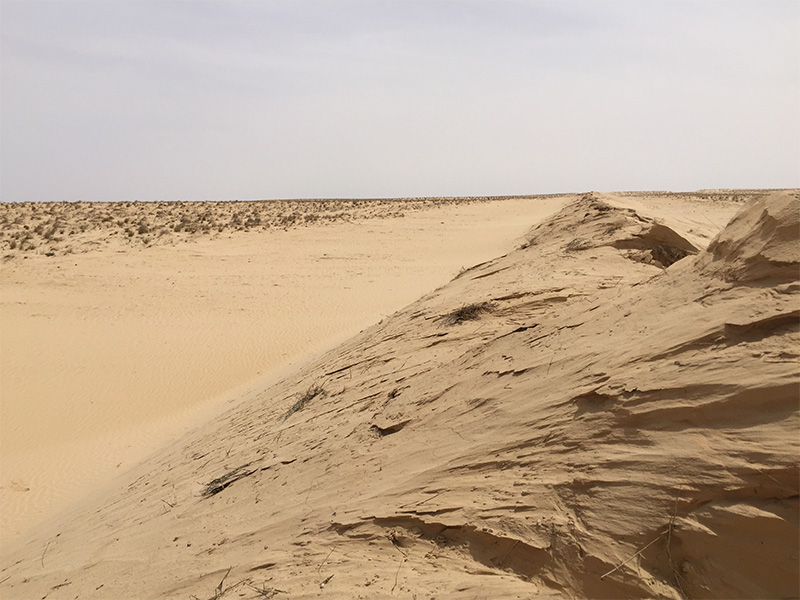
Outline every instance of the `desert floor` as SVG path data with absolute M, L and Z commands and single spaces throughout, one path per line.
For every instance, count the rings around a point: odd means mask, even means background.
M 462 269 L 511 250 L 531 224 L 562 207 L 564 197 L 494 201 L 424 201 L 131 204 L 5 205 L 5 258 L 0 269 L 0 528 L 6 541 L 85 494 L 190 427 L 301 362 L 347 338 L 451 279 Z
M 0 344 L 3 539 L 0 588 L 2 598 L 267 598 L 794 597 L 798 590 L 798 540 L 800 356 L 800 192 L 718 190 L 693 193 L 617 193 L 460 201 L 453 199 L 330 203 L 54 206 L 37 216 L 35 206 L 3 206 Z

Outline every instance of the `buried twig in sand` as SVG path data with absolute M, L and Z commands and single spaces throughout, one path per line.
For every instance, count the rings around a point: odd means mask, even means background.
M 40 561 L 41 565 L 44 569 L 44 558 L 50 544 L 50 541 L 48 541 L 43 550 Z

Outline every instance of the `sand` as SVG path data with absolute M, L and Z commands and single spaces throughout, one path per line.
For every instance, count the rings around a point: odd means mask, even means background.
M 438 200 L 387 202 L 166 203 L 5 205 L 5 257 L 0 273 L 0 423 L 0 529 L 6 542 L 60 510 L 198 422 L 206 421 L 228 401 L 247 395 L 307 356 L 340 342 L 452 278 L 460 269 L 508 250 L 534 221 L 558 209 L 565 200 L 541 198 L 533 200 L 477 201 Z M 130 223 L 147 223 L 142 232 L 129 237 Z M 216 229 L 189 231 L 198 223 L 214 223 Z
M 456 229 L 463 242 L 450 247 L 465 265 L 441 267 L 440 280 L 409 290 L 410 283 L 433 267 L 424 263 L 396 289 L 398 303 L 370 315 L 372 325 L 332 349 L 296 362 L 271 383 L 256 384 L 215 414 L 89 496 L 73 509 L 4 545 L 0 584 L 3 598 L 284 598 L 755 597 L 798 596 L 798 413 L 799 393 L 800 193 L 716 192 L 697 194 L 589 194 L 554 198 L 546 211 L 532 209 L 539 199 L 443 207 L 469 213 Z M 365 221 L 364 226 L 386 225 L 375 252 L 408 236 L 438 260 L 436 245 L 417 242 L 436 225 L 434 208 L 417 212 L 426 225 L 398 233 L 411 216 Z M 516 217 L 484 257 L 465 253 L 507 202 Z M 197 309 L 205 323 L 223 309 L 207 279 L 192 290 L 210 297 L 205 313 L 189 301 L 173 312 L 191 331 L 189 313 Z M 35 290 L 21 268 L 11 278 L 6 267 L 33 260 L 16 257 L 3 265 L 3 313 L 7 289 Z M 363 252 L 363 241 L 348 232 L 340 248 Z M 184 389 L 197 375 L 189 364 L 173 390 Z M 357 293 L 320 321 L 339 320 Z M 232 346 L 223 354 L 229 369 L 244 354 Z M 190 245 L 217 256 L 211 247 L 225 241 L 209 239 Z M 241 330 L 256 326 L 257 308 L 242 319 Z M 225 326 L 204 342 L 225 344 Z M 133 270 L 147 264 L 125 247 Z M 179 352 L 200 355 L 184 336 Z M 365 252 L 354 261 L 365 270 L 373 255 Z M 346 323 L 329 338 L 365 325 Z M 335 296 L 333 279 L 316 291 Z M 411 250 L 399 270 L 415 268 Z M 438 226 L 460 222 L 450 213 Z M 141 252 L 177 252 L 156 246 Z

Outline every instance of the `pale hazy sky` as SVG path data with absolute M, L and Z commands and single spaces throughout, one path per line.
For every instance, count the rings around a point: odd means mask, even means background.
M 55 1 L 1 1 L 0 6 L 0 198 L 4 200 L 182 200 L 528 194 L 591 190 L 694 189 L 714 187 L 800 187 L 800 1 L 730 1 L 365 1 Z

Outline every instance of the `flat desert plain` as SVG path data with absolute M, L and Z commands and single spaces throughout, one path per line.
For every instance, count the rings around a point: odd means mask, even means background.
M 356 201 L 1 205 L 0 338 L 1 594 L 3 598 L 261 598 L 798 597 L 799 404 L 800 400 L 800 193 L 796 190 L 710 190 L 696 193 L 569 194 L 541 197 Z

